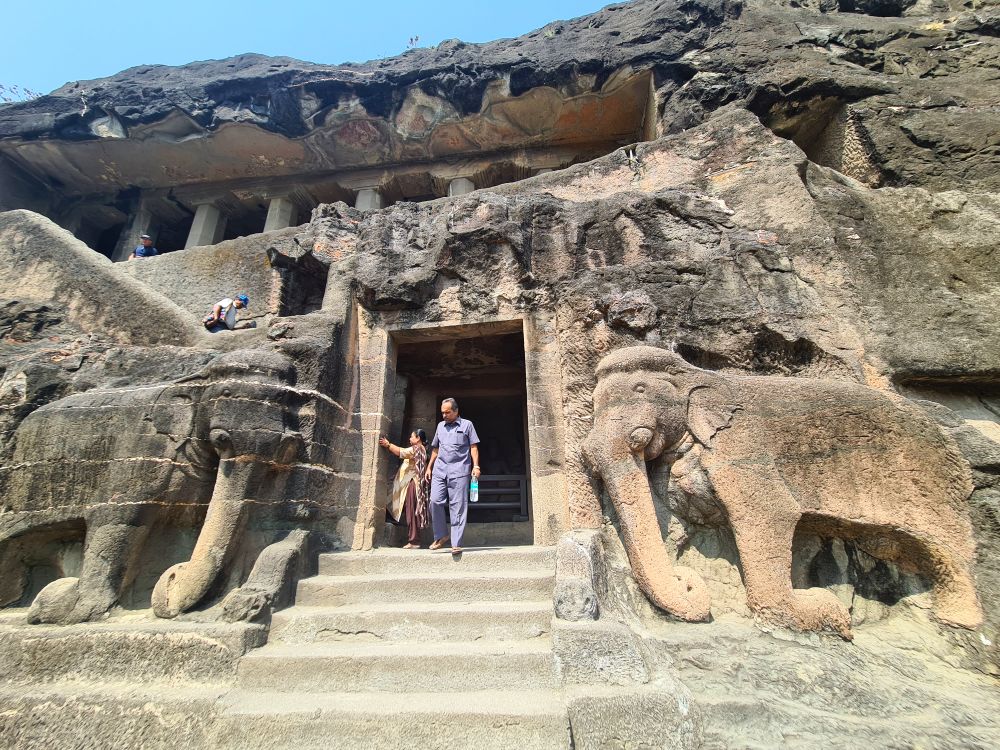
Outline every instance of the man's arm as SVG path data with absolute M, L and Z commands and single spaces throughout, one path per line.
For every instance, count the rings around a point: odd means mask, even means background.
M 132 260 L 136 258 L 136 255 L 134 251 L 128 256 L 128 260 Z
M 439 448 L 433 448 L 431 455 L 426 468 L 425 474 L 425 478 L 429 481 L 432 476 L 432 469 L 435 462 L 438 456 Z
M 477 443 L 470 446 L 470 452 L 473 463 L 472 476 L 478 478 L 481 472 L 479 465 L 479 452 L 478 443 Z

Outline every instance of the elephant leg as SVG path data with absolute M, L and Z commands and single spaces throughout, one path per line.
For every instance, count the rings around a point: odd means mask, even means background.
M 20 545 L 16 539 L 5 539 L 0 542 L 0 607 L 16 603 L 21 599 L 27 586 L 28 570 L 21 557 Z
M 971 629 L 979 627 L 983 621 L 983 614 L 973 578 L 970 572 L 971 562 L 971 553 L 967 564 L 959 560 L 954 551 L 937 542 L 924 539 L 921 543 L 929 557 L 934 584 L 934 615 L 942 622 L 949 625 Z
M 793 537 L 800 515 L 799 505 L 787 490 L 776 470 L 757 465 L 752 471 L 730 469 L 713 472 L 712 481 L 718 495 L 729 515 L 741 560 L 749 607 L 760 620 L 801 631 L 832 631 L 847 639 L 852 639 L 850 614 L 832 592 L 819 588 L 796 590 L 792 587 L 791 574 Z
M 248 461 L 235 461 L 230 459 L 222 462 L 207 514 L 190 560 L 170 567 L 161 576 L 152 592 L 152 607 L 157 617 L 172 618 L 198 604 L 207 593 L 222 571 L 239 539 L 245 521 L 246 497 L 254 476 L 253 463 Z
M 126 505 L 106 505 L 93 510 L 87 517 L 87 530 L 82 568 L 79 578 L 64 578 L 53 582 L 40 592 L 28 615 L 31 622 L 52 622 L 60 624 L 69 624 L 97 619 L 107 613 L 118 601 L 126 570 L 138 548 L 145 539 L 149 532 L 148 514 L 142 506 Z
M 127 568 L 132 562 L 136 552 L 146 539 L 149 532 L 148 513 L 130 510 L 111 522 L 98 526 L 91 533 L 89 527 L 80 582 L 80 598 L 71 617 L 72 621 L 84 621 L 94 619 L 102 615 L 118 602 Z

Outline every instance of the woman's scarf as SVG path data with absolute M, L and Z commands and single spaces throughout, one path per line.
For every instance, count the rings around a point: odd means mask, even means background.
M 426 448 L 423 444 L 419 443 L 413 447 L 413 461 L 416 472 L 416 517 L 418 528 L 427 528 L 430 524 L 428 509 L 429 483 L 425 477 L 427 458 Z

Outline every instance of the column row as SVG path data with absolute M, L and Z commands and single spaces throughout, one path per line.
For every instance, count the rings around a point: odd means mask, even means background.
M 197 206 L 193 222 L 184 248 L 216 244 L 221 241 L 226 229 L 226 215 L 213 203 L 205 203 Z M 287 197 L 275 197 L 270 200 L 263 232 L 267 232 L 285 228 L 295 225 L 297 214 L 296 205 Z M 361 211 L 376 210 L 384 207 L 384 199 L 377 186 L 358 189 L 355 200 L 355 207 Z M 467 194 L 477 189 L 471 179 L 463 177 L 451 180 L 448 186 L 448 198 Z
M 231 223 L 236 220 L 228 218 L 225 199 L 194 203 L 195 212 L 183 246 L 187 248 L 218 244 L 226 236 L 227 220 Z M 155 216 L 145 207 L 144 200 L 136 208 L 123 233 L 113 257 L 117 260 L 123 260 L 138 241 L 139 234 L 149 232 L 157 235 Z M 297 225 L 301 200 L 298 204 L 290 195 L 279 195 L 269 199 L 266 217 L 262 231 L 269 232 Z M 385 207 L 387 201 L 377 185 L 356 188 L 354 206 L 361 211 L 377 210 Z M 454 197 L 468 194 L 477 189 L 473 180 L 467 177 L 451 179 L 447 187 L 447 197 Z M 242 231 L 242 227 L 238 228 L 233 224 L 233 231 Z
M 384 198 L 377 185 L 358 189 L 355 200 L 355 208 L 364 211 L 382 209 L 385 205 Z M 454 197 L 464 195 L 472 192 L 477 189 L 472 179 L 461 177 L 450 181 L 447 190 L 447 197 Z

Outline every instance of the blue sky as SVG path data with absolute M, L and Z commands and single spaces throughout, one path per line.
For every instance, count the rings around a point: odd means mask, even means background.
M 161 0 L 105 0 L 96 4 L 72 0 L 21 0 L 6 3 L 0 15 L 0 84 L 17 85 L 45 94 L 69 81 L 99 78 L 142 63 L 179 65 L 196 60 L 216 59 L 247 52 L 287 56 L 319 63 L 335 64 L 391 56 L 404 52 L 410 37 L 419 36 L 418 46 L 432 46 L 450 37 L 473 43 L 518 36 L 551 22 L 587 14 L 607 5 L 610 0 L 501 0 L 493 2 L 426 0 L 295 1 Z

